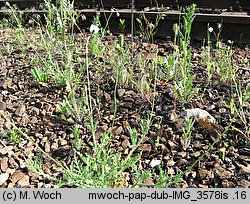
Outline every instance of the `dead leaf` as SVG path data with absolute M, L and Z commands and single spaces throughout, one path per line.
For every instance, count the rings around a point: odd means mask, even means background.
M 176 144 L 173 142 L 169 140 L 168 142 L 168 146 L 169 145 L 171 150 L 176 148 Z
M 211 123 L 206 120 L 202 119 L 198 119 L 197 121 L 198 125 L 202 127 L 204 129 L 210 132 L 215 131 L 217 131 L 219 129 L 216 125 Z

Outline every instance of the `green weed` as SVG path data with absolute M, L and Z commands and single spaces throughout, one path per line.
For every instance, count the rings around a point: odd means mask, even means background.
M 34 59 L 34 66 L 31 70 L 32 76 L 33 74 L 34 80 L 38 83 L 44 83 L 48 82 L 49 77 L 49 73 L 40 68 L 39 67 L 39 61 L 35 60 L 35 57 Z
M 174 92 L 177 96 L 180 102 L 182 103 L 190 101 L 190 100 L 196 96 L 199 90 L 198 89 L 193 87 L 193 77 L 191 71 L 191 54 L 190 39 L 192 24 L 194 20 L 195 16 L 195 11 L 196 5 L 194 4 L 187 8 L 185 13 L 183 17 L 183 31 L 177 23 L 174 27 L 175 35 L 175 39 L 179 39 L 180 51 L 182 52 L 177 55 L 174 56 L 176 56 L 175 61 L 178 62 L 178 71 L 176 71 L 176 73 L 174 81 Z
M 44 174 L 43 168 L 42 165 L 42 156 L 41 154 L 37 154 L 37 156 L 36 157 L 32 159 L 30 158 L 26 160 L 26 164 L 29 170 L 34 173 L 37 174 L 41 175 Z
M 119 23 L 118 27 L 122 33 L 123 32 L 124 32 L 126 27 L 125 20 L 126 19 L 119 19 Z
M 14 129 L 10 129 L 7 131 L 3 132 L 3 137 L 8 138 L 9 138 L 11 144 L 20 144 L 22 141 L 21 134 L 17 131 Z
M 80 150 L 82 147 L 83 143 L 81 137 L 81 133 L 80 129 L 79 129 L 77 124 L 75 124 L 71 129 L 72 133 L 74 137 L 73 147 L 77 150 Z
M 87 154 L 86 157 L 79 153 L 79 158 L 75 158 L 70 167 L 64 174 L 64 181 L 61 182 L 60 185 L 64 185 L 64 184 L 77 187 L 95 187 L 101 188 L 128 187 L 126 179 L 124 176 L 127 169 L 132 168 L 135 172 L 136 177 L 135 178 L 134 187 L 139 186 L 143 186 L 143 180 L 150 178 L 154 176 L 153 172 L 148 171 L 142 172 L 141 170 L 137 169 L 136 164 L 141 156 L 142 152 L 132 157 L 136 150 L 142 142 L 148 131 L 151 124 L 151 120 L 141 121 L 141 134 L 138 133 L 136 129 L 130 129 L 130 133 L 132 146 L 130 151 L 128 155 L 124 158 L 122 158 L 121 154 L 113 151 L 110 146 L 112 137 L 112 135 L 108 133 L 103 134 L 100 140 L 100 144 L 93 148 L 94 155 Z M 167 175 L 165 171 L 161 170 L 160 178 L 159 179 L 157 185 L 162 186 L 166 186 L 170 185 L 172 180 Z
M 185 120 L 185 124 L 183 128 L 183 135 L 182 140 L 183 148 L 186 149 L 190 144 L 191 140 L 192 130 L 195 120 L 193 118 L 189 118 Z
M 161 19 L 163 19 L 164 15 L 165 14 L 159 13 L 161 14 L 157 14 L 155 19 L 147 18 L 145 14 L 146 13 L 141 13 L 139 18 L 136 19 L 138 23 L 139 27 L 141 31 L 141 34 L 146 41 L 154 43 L 154 37 L 157 31 L 157 28 L 159 24 Z
M 87 95 L 87 89 L 85 86 L 85 90 L 83 90 L 81 95 L 78 99 L 76 96 L 76 91 L 77 90 L 73 89 L 68 92 L 68 94 L 67 98 L 64 99 L 61 104 L 58 105 L 59 110 L 65 115 L 65 119 L 66 118 L 69 116 L 70 116 L 78 122 L 82 122 L 84 115 L 88 114 L 87 113 L 88 102 Z

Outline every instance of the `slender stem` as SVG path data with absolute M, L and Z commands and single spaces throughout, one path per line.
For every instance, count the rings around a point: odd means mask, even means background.
M 104 28 L 104 31 L 105 33 L 108 27 L 108 31 L 110 31 L 109 24 L 109 22 L 113 14 L 113 12 L 111 12 L 111 13 L 106 21 L 106 24 Z M 105 12 L 104 11 L 104 13 L 105 13 Z
M 108 24 L 108 20 L 109 21 L 107 18 L 106 13 L 104 9 L 104 4 L 102 0 L 100 0 L 101 6 L 103 10 L 104 16 L 106 23 L 105 29 Z
M 89 101 L 89 107 L 90 111 L 89 115 L 90 115 L 91 128 L 93 139 L 94 144 L 95 148 L 97 148 L 97 144 L 95 136 L 95 131 L 93 130 L 94 126 L 93 113 L 93 109 L 91 99 L 91 90 L 90 83 L 89 66 L 88 58 L 89 54 L 88 45 L 89 45 L 90 35 L 87 39 L 86 46 L 86 64 L 87 80 L 88 89 Z
M 131 11 L 131 62 L 133 61 L 134 55 L 134 51 L 133 46 L 134 42 L 133 44 L 134 30 L 134 0 L 132 0 Z
M 119 78 L 119 70 L 121 65 L 120 64 L 117 68 L 116 66 L 116 77 L 115 81 L 114 96 L 114 115 L 111 128 L 111 134 L 114 126 L 114 125 L 117 112 L 117 89 Z

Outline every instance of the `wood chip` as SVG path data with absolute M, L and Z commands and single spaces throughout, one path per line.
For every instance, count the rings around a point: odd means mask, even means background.
M 1 147 L 0 150 L 0 154 L 4 155 L 10 152 L 13 148 L 14 147 Z
M 14 174 L 16 170 L 14 169 L 8 168 L 6 171 L 6 173 L 10 174 L 8 175 L 13 175 Z
M 237 165 L 240 167 L 241 171 L 246 173 L 250 174 L 250 164 L 249 164 L 246 166 L 243 165 L 238 163 Z
M 172 160 L 168 160 L 170 161 L 167 161 L 167 166 L 170 167 L 174 166 L 176 162 Z
M 60 139 L 59 142 L 60 146 L 61 144 L 62 146 L 67 145 L 68 141 L 67 143 L 67 140 L 63 139 Z
M 5 111 L 6 109 L 6 103 L 1 101 L 0 102 L 0 110 L 1 110 Z
M 45 144 L 45 152 L 49 153 L 51 150 L 50 143 L 47 141 Z
M 152 148 L 151 145 L 152 144 L 141 144 L 138 148 L 138 150 L 141 150 L 145 152 L 150 152 Z
M 4 172 L 6 172 L 8 168 L 8 157 L 4 157 L 3 159 L 2 157 L 1 164 L 1 170 Z
M 190 155 L 197 158 L 198 157 L 202 154 L 201 153 L 200 151 L 197 151 L 191 154 Z
M 129 129 L 130 131 L 131 127 L 128 121 L 123 121 L 123 127 L 126 134 L 129 134 Z
M 226 171 L 224 168 L 223 171 L 218 171 L 216 172 L 217 174 L 220 178 L 220 179 L 224 180 L 231 179 L 229 178 L 233 177 L 234 173 L 230 172 L 231 171 Z
M 115 127 L 113 131 L 113 135 L 116 136 L 118 136 L 122 134 L 123 132 L 123 127 L 121 126 L 117 127 Z
M 0 175 L 0 185 L 4 184 L 8 179 L 9 178 L 9 174 L 5 173 L 4 173 Z
M 18 184 L 22 187 L 25 186 L 29 186 L 30 184 L 29 180 L 29 176 L 27 175 L 24 176 L 19 180 L 17 184 Z
M 121 144 L 124 149 L 131 146 L 130 141 L 127 139 L 125 139 Z
M 104 92 L 105 101 L 109 103 L 111 101 L 111 97 L 108 93 Z
M 33 124 L 39 123 L 38 122 L 38 121 L 37 117 L 32 116 L 30 119 L 30 123 Z
M 12 184 L 13 182 L 15 184 L 16 183 L 25 176 L 25 174 L 21 172 L 15 172 L 11 177 Z
M 118 89 L 117 92 L 119 98 L 121 98 L 124 94 L 125 93 L 125 89 Z
M 205 169 L 200 169 L 199 172 L 201 179 L 208 180 L 214 177 L 214 175 L 212 171 Z
M 187 153 L 188 152 L 179 152 L 176 154 L 184 158 L 185 156 L 186 158 Z
M 20 117 L 26 112 L 26 106 L 23 104 L 22 104 L 16 109 L 15 114 L 16 115 Z
M 248 181 L 244 179 L 241 180 L 237 182 L 237 187 L 242 188 L 250 188 L 250 181 Z
M 143 183 L 145 184 L 154 185 L 154 183 L 153 179 L 146 179 L 142 181 L 144 182 Z
M 12 157 L 10 157 L 9 160 L 9 167 L 12 168 L 18 168 L 19 166 L 16 162 L 14 158 Z

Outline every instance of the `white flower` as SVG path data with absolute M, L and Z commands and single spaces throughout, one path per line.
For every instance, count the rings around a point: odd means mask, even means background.
M 116 14 L 118 18 L 120 15 L 120 13 L 118 12 Z
M 208 30 L 210 33 L 213 32 L 213 27 L 209 27 Z
M 151 168 L 155 168 L 154 167 L 161 164 L 161 162 L 162 161 L 158 160 L 153 159 L 150 163 L 151 164 L 149 164 Z
M 171 70 L 170 73 L 171 78 L 174 74 L 174 70 Z M 171 89 L 170 91 L 172 91 Z
M 94 34 L 99 32 L 100 28 L 99 30 L 98 26 L 92 24 L 90 27 L 90 32 Z
M 198 53 L 194 53 L 193 56 L 194 58 L 199 57 L 199 54 Z
M 228 40 L 228 43 L 230 44 L 234 43 L 230 40 Z
M 148 26 L 152 28 L 154 28 L 156 26 L 153 24 L 151 22 Z
M 164 64 L 168 65 L 168 59 L 166 58 L 164 58 Z
M 2 95 L 7 96 L 8 92 L 9 91 L 3 90 L 1 91 Z
M 222 25 L 220 24 L 222 23 L 218 23 L 218 29 L 220 29 Z

